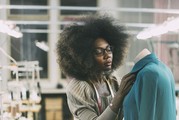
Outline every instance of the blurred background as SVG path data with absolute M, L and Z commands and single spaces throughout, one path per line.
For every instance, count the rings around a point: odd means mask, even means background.
M 149 49 L 152 52 L 156 53 L 160 60 L 164 62 L 172 71 L 175 79 L 176 87 L 176 96 L 178 101 L 179 84 L 179 4 L 179 0 L 95 0 L 0 0 L 0 104 L 0 115 L 2 120 L 20 118 L 18 119 L 39 120 L 71 120 L 73 119 L 70 113 L 66 102 L 65 87 L 68 81 L 66 77 L 60 70 L 56 61 L 56 55 L 55 51 L 56 43 L 59 38 L 59 34 L 64 27 L 75 22 L 83 15 L 90 13 L 106 13 L 111 15 L 116 18 L 116 20 L 127 28 L 127 32 L 131 34 L 129 52 L 125 59 L 124 64 L 114 73 L 120 78 L 131 70 L 134 64 L 133 61 L 136 55 L 145 48 Z M 177 100 L 177 110 L 179 107 Z

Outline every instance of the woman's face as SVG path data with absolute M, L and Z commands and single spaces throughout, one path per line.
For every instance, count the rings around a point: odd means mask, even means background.
M 108 43 L 107 41 L 102 38 L 98 38 L 98 40 L 97 38 L 94 44 L 94 57 L 97 63 L 97 66 L 98 64 L 100 70 L 103 71 L 107 71 L 111 70 L 112 66 L 112 61 L 113 57 L 112 48 Z

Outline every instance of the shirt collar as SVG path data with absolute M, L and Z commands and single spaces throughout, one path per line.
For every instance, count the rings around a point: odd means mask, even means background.
M 157 62 L 155 61 L 159 59 L 157 57 L 154 53 L 152 53 L 148 55 L 143 58 L 136 63 L 132 69 L 131 72 L 132 73 L 139 71 L 141 69 L 147 64 L 151 62 Z

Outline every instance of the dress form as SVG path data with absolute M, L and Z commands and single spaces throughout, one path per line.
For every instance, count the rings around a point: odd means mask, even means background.
M 146 48 L 144 49 L 135 57 L 134 62 L 135 63 L 136 63 L 143 58 L 148 55 L 152 53 L 147 49 Z

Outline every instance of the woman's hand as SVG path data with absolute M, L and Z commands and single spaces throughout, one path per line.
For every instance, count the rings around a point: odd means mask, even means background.
M 116 95 L 120 95 L 121 97 L 125 97 L 130 90 L 135 81 L 135 79 L 136 75 L 134 74 L 129 73 L 125 75 L 122 79 L 117 93 L 116 94 Z
M 119 108 L 123 107 L 122 106 L 123 101 L 126 95 L 127 95 L 135 81 L 135 79 L 136 75 L 134 74 L 129 73 L 125 75 L 122 79 L 118 90 L 110 105 L 110 107 L 114 112 L 118 113 Z

